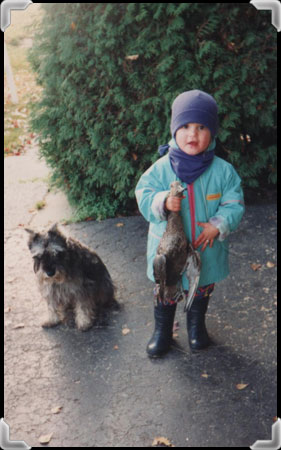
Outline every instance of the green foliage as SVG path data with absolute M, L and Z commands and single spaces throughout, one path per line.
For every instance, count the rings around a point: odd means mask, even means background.
M 43 88 L 43 97 L 33 113 L 32 128 L 40 134 L 41 153 L 52 168 L 54 183 L 65 190 L 70 200 L 78 209 L 79 218 L 103 218 L 132 212 L 135 207 L 134 189 L 139 176 L 158 158 L 157 147 L 170 139 L 170 106 L 175 97 L 184 90 L 201 89 L 214 95 L 219 105 L 220 127 L 217 154 L 232 162 L 247 186 L 258 186 L 260 178 L 276 183 L 276 29 L 271 25 L 270 12 L 256 10 L 252 5 L 240 3 L 47 3 L 41 5 L 45 10 L 45 18 L 30 55 L 31 63 Z

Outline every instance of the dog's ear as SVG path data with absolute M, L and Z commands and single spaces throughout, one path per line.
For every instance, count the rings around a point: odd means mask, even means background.
M 58 222 L 54 223 L 48 231 L 49 232 L 59 232 L 58 227 L 58 223 L 56 223 Z
M 37 238 L 35 237 L 39 234 L 37 232 L 36 234 L 33 230 L 26 228 L 25 227 L 25 231 L 29 234 L 28 242 L 28 246 L 30 250 L 31 248 L 32 242 Z
M 48 249 L 52 251 L 55 255 L 56 254 L 65 250 L 67 246 L 67 239 L 63 233 L 59 228 L 57 223 L 55 223 L 48 231 Z
M 65 239 L 65 238 L 62 232 L 59 228 L 59 224 L 58 223 L 54 223 L 48 231 L 48 236 L 50 237 L 56 235 L 61 237 Z
M 25 228 L 25 230 L 29 235 L 28 241 L 27 243 L 28 247 L 32 254 L 32 256 L 35 256 L 43 253 L 44 249 L 43 236 L 39 233 L 35 232 L 32 230 Z

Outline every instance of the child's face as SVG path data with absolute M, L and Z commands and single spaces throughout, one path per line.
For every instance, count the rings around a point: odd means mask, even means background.
M 190 155 L 195 155 L 200 153 L 206 149 L 209 145 L 211 141 L 211 133 L 209 129 L 205 126 L 197 123 L 189 123 L 178 129 L 175 136 L 177 144 L 182 151 Z

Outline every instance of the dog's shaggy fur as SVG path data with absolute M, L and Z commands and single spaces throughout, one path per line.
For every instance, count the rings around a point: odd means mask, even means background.
M 34 262 L 34 267 L 40 291 L 48 306 L 48 318 L 41 326 L 46 327 L 52 327 L 67 319 L 69 311 L 73 311 L 76 325 L 79 330 L 85 331 L 89 329 L 100 312 L 109 307 L 118 307 L 114 294 L 114 286 L 108 270 L 99 256 L 88 248 L 72 238 L 67 238 L 60 232 L 56 224 L 46 233 L 39 233 L 26 229 L 29 234 L 28 246 L 31 252 Z

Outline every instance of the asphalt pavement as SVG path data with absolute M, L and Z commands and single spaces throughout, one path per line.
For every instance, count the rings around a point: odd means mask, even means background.
M 204 351 L 192 354 L 189 348 L 182 303 L 178 305 L 176 320 L 178 324 L 172 349 L 164 358 L 152 360 L 147 357 L 145 349 L 153 331 L 153 284 L 146 278 L 146 244 L 148 225 L 141 216 L 110 219 L 99 222 L 80 222 L 62 226 L 65 232 L 94 249 L 105 263 L 117 287 L 117 298 L 122 306 L 120 311 L 111 313 L 105 323 L 99 323 L 87 332 L 79 332 L 75 327 L 63 325 L 48 330 L 40 327 L 46 313 L 46 304 L 40 297 L 32 267 L 24 226 L 36 229 L 47 228 L 56 221 L 63 222 L 71 217 L 72 211 L 63 195 L 49 192 L 47 184 L 48 171 L 43 162 L 38 161 L 36 148 L 24 156 L 5 158 L 5 397 L 4 420 L 10 426 L 10 440 L 22 440 L 32 447 L 150 447 L 156 437 L 166 438 L 174 447 L 248 447 L 258 440 L 270 440 L 272 424 L 276 415 L 276 310 L 277 304 L 276 283 L 277 279 L 276 242 L 276 204 L 268 200 L 246 205 L 246 212 L 239 229 L 230 236 L 230 276 L 217 285 L 211 298 L 207 319 L 207 327 L 214 344 Z M 43 200 L 46 204 L 42 210 L 36 210 L 35 203 Z M 47 444 L 39 443 L 43 435 Z

